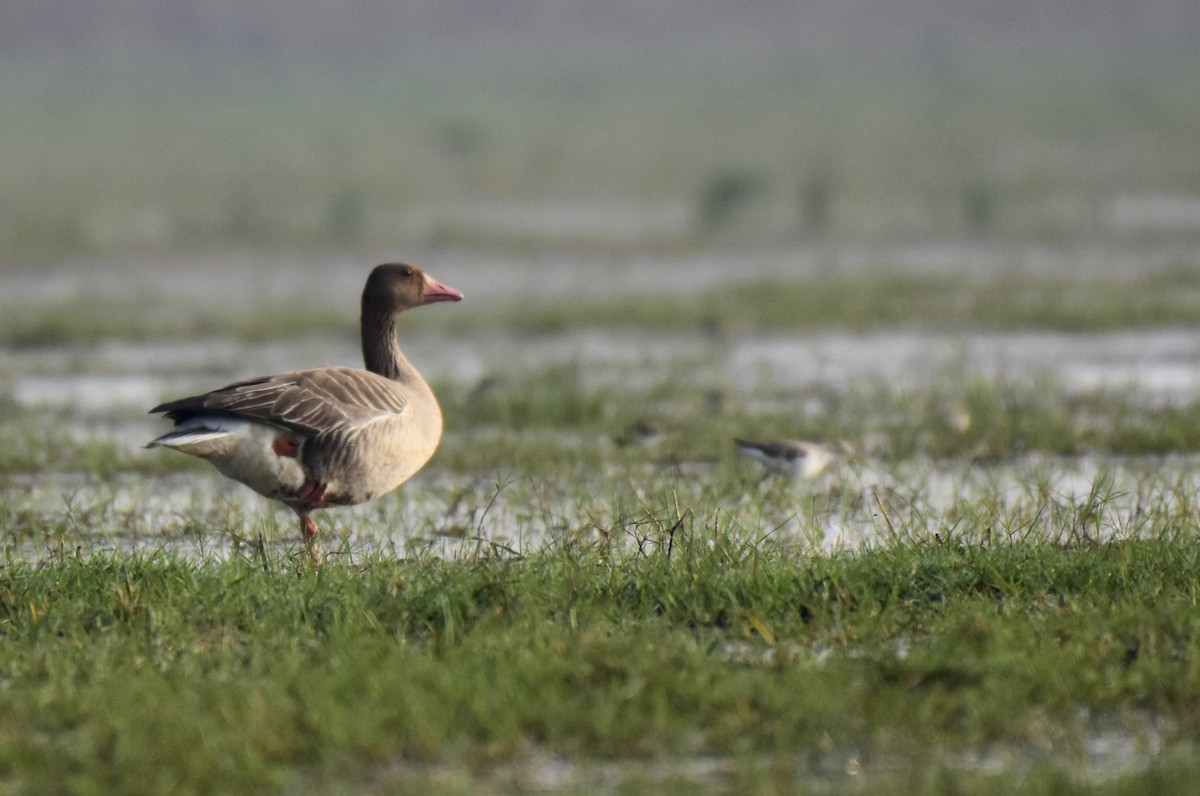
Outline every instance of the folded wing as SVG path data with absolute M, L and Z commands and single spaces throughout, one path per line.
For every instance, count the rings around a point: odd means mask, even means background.
M 167 402 L 155 407 L 150 413 L 162 413 L 178 423 L 200 414 L 218 414 L 272 424 L 307 435 L 346 434 L 383 420 L 395 421 L 406 412 L 410 402 L 393 381 L 368 371 L 341 367 L 324 368 L 295 371 L 236 383 L 208 393 Z

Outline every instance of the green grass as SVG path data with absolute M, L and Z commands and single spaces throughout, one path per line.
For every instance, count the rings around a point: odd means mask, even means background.
M 1192 739 L 1200 728 L 1196 591 L 1200 567 L 1194 479 L 1185 465 L 1112 457 L 1194 452 L 1200 444 L 1196 405 L 1149 406 L 1121 392 L 1066 395 L 1051 379 L 1009 384 L 946 375 L 913 392 L 864 383 L 852 391 L 758 389 L 752 406 L 736 392 L 710 407 L 703 371 L 683 364 L 620 390 L 590 382 L 581 366 L 516 373 L 482 387 L 440 385 L 449 434 L 419 482 L 370 507 L 320 516 L 329 563 L 318 575 L 304 562 L 292 521 L 241 492 L 218 498 L 214 473 L 183 456 L 137 449 L 102 430 L 117 417 L 83 418 L 6 403 L 0 436 L 0 782 L 6 790 L 33 792 L 504 792 L 560 775 L 562 792 L 825 789 L 833 792 L 1124 793 L 1184 787 L 1197 774 Z M 860 454 L 812 485 L 760 482 L 757 466 L 733 458 L 734 435 L 848 439 Z M 613 437 L 639 419 L 659 426 L 664 437 L 652 446 L 622 445 Z M 937 410 L 946 399 L 961 402 L 974 421 L 965 433 L 945 428 Z M 822 538 L 840 528 L 866 529 L 865 544 L 828 545 Z M 1091 486 L 1064 488 L 1064 470 L 1077 470 Z M 158 496 L 183 486 L 197 494 L 165 503 Z M 1116 738 L 1119 752 L 1107 758 L 1093 747 Z M 865 487 L 863 463 L 886 477 Z M 95 432 L 67 436 L 64 424 Z
M 143 340 L 157 337 L 179 340 L 218 336 L 231 336 L 248 341 L 260 341 L 344 330 L 349 335 L 355 335 L 354 320 L 317 306 L 298 312 L 293 304 L 283 302 L 257 306 L 251 309 L 214 306 L 198 307 L 196 302 L 153 296 L 134 295 L 128 299 L 101 299 L 91 298 L 11 307 L 0 327 L 0 342 L 15 347 L 31 347 L 111 340 Z
M 744 330 L 871 329 L 1113 329 L 1190 322 L 1197 280 L 1186 269 L 1125 280 L 817 276 L 803 284 L 760 284 L 650 302 L 577 303 L 572 317 L 543 305 L 486 308 L 449 328 L 543 333 L 583 326 L 706 335 L 694 358 L 613 380 L 580 364 L 503 370 L 484 384 L 436 384 L 448 430 L 438 455 L 411 485 L 368 507 L 320 514 L 327 565 L 316 574 L 300 551 L 293 518 L 242 491 L 223 492 L 208 465 L 130 442 L 127 412 L 32 408 L 0 393 L 0 791 L 22 792 L 645 792 L 1108 793 L 1185 791 L 1200 773 L 1194 739 L 1200 728 L 1200 551 L 1192 454 L 1200 448 L 1200 408 L 1195 401 L 1154 402 L 1135 391 L 1069 391 L 1049 373 L 990 380 L 948 370 L 909 390 L 881 382 L 732 390 L 712 368 L 712 354 Z M 136 319 L 120 305 L 19 310 L 0 323 L 11 345 L 77 344 L 77 357 L 32 367 L 92 373 L 87 353 L 96 340 L 222 333 L 262 340 L 294 333 L 304 312 L 223 310 L 204 319 L 184 305 Z M 733 436 L 847 440 L 855 453 L 812 484 L 761 480 L 758 465 L 735 458 Z M 658 442 L 628 445 L 622 433 L 639 421 L 661 429 Z M 965 432 L 945 425 L 943 405 L 960 405 L 972 418 Z M 447 329 L 433 312 L 412 319 L 417 332 Z M 315 330 L 351 333 L 344 319 L 322 316 Z
M 486 386 L 436 385 L 448 430 L 430 470 L 444 474 L 494 474 L 507 466 L 527 475 L 561 478 L 566 472 L 592 473 L 609 466 L 632 469 L 694 462 L 727 463 L 733 458 L 733 438 L 792 438 L 849 444 L 859 457 L 895 464 L 926 458 L 948 462 L 994 462 L 1035 453 L 1072 457 L 1092 453 L 1113 456 L 1189 455 L 1200 449 L 1200 403 L 1185 400 L 1153 404 L 1129 391 L 1095 390 L 1068 395 L 1048 375 L 1028 381 L 997 382 L 948 373 L 939 375 L 935 390 L 899 389 L 887 384 L 865 384 L 849 394 L 832 394 L 825 388 L 757 388 L 752 405 L 744 395 L 686 369 L 668 370 L 642 387 L 589 386 L 576 366 L 513 374 Z M 105 432 L 105 419 L 82 424 L 68 413 L 12 406 L 0 423 L 0 477 L 43 473 L 86 473 L 106 480 L 125 473 L 145 476 L 208 471 L 208 465 L 168 451 L 143 449 L 140 444 L 167 427 L 147 417 L 143 440 Z M 652 426 L 659 434 L 652 445 L 627 444 L 625 434 L 638 423 Z M 970 416 L 970 427 L 961 432 L 945 424 L 944 406 L 959 407 Z M 71 427 L 92 433 L 67 433 Z
M 586 763 L 720 758 L 729 782 L 752 788 L 808 776 L 821 754 L 860 761 L 864 782 L 894 793 L 915 781 L 944 794 L 963 787 L 997 791 L 1017 781 L 956 762 L 985 749 L 1029 767 L 1042 793 L 1060 787 L 1087 734 L 1107 729 L 1140 736 L 1152 717 L 1167 749 L 1185 750 L 1200 727 L 1196 591 L 1200 567 L 1194 527 L 1165 529 L 1154 538 L 1069 549 L 1053 544 L 967 545 L 931 542 L 887 545 L 861 554 L 813 558 L 699 518 L 639 553 L 615 533 L 605 543 L 562 542 L 521 558 L 393 560 L 371 556 L 331 562 L 318 576 L 272 554 L 200 563 L 147 554 L 70 556 L 38 563 L 9 560 L 0 581 L 0 662 L 6 677 L 0 696 L 0 779 L 23 790 L 230 791 L 416 787 L 442 769 L 459 771 L 466 788 L 508 761 L 556 755 Z M 1118 775 L 1109 787 L 1176 780 L 1196 767 L 1183 758 L 1180 767 Z M 836 776 L 838 790 L 854 780 Z
M 1141 327 L 1190 325 L 1200 312 L 1200 270 L 1182 266 L 1145 275 L 1069 276 L 1008 275 L 979 277 L 939 273 L 927 275 L 891 272 L 884 268 L 856 274 L 816 274 L 798 278 L 736 283 L 694 293 L 670 292 L 651 296 L 625 295 L 601 298 L 579 297 L 568 302 L 517 302 L 500 299 L 473 308 L 471 313 L 415 313 L 404 318 L 402 333 L 429 334 L 493 332 L 543 334 L 582 329 L 638 329 L 706 335 L 719 342 L 726 335 L 747 332 L 811 331 L 830 327 L 865 332 L 899 328 L 928 331 L 1041 329 L 1074 332 L 1101 332 Z M 0 323 L 0 344 L 27 347 L 155 338 L 178 341 L 217 335 L 253 342 L 325 334 L 356 335 L 355 320 L 310 297 L 252 307 L 200 305 L 193 301 L 134 295 L 128 299 L 81 299 L 9 307 Z
M 594 469 L 606 463 L 715 461 L 727 457 L 733 437 L 805 439 L 848 443 L 861 454 L 894 464 L 922 457 L 986 461 L 1036 452 L 1074 457 L 1089 452 L 1129 456 L 1185 454 L 1200 450 L 1200 405 L 1193 401 L 1154 405 L 1130 392 L 1098 389 L 1068 396 L 1050 376 L 1012 383 L 943 375 L 932 390 L 900 390 L 886 384 L 862 385 L 853 392 L 832 394 L 822 388 L 756 389 L 752 406 L 745 395 L 670 371 L 644 389 L 586 386 L 573 369 L 554 370 L 507 380 L 480 396 L 476 390 L 445 388 L 440 391 L 449 434 L 436 463 L 452 472 L 485 472 L 492 461 L 520 461 L 524 470 L 550 475 L 569 458 L 571 466 Z M 623 445 L 625 431 L 640 422 L 651 425 L 661 434 L 652 446 Z M 947 426 L 943 406 L 959 406 L 970 415 L 971 426 L 962 432 Z M 707 405 L 711 391 L 725 398 L 717 409 Z
M 944 389 L 901 393 L 882 386 L 818 398 L 826 408 L 799 422 L 782 399 L 779 411 L 727 402 L 718 414 L 704 415 L 702 393 L 673 376 L 620 392 L 589 385 L 576 368 L 502 380 L 485 390 L 442 389 L 450 435 L 421 481 L 370 508 L 320 516 L 329 563 L 317 574 L 301 555 L 292 521 L 236 499 L 142 506 L 162 488 L 162 473 L 208 494 L 216 476 L 179 455 L 123 449 L 116 441 L 39 437 L 40 414 L 11 405 L 0 428 L 0 537 L 0 784 L 24 792 L 504 792 L 559 775 L 560 792 L 691 790 L 978 793 L 1126 793 L 1185 787 L 1198 772 L 1192 740 L 1200 729 L 1200 610 L 1196 605 L 1200 566 L 1194 482 L 1187 469 L 1107 457 L 1196 450 L 1196 406 L 1147 409 L 1121 393 L 1064 397 L 1055 384 L 958 383 L 953 391 L 974 416 L 971 430 L 956 435 L 937 420 Z M 785 433 L 828 439 L 882 434 L 888 445 L 861 453 L 888 478 L 864 490 L 854 461 L 809 486 L 757 481 L 758 468 L 732 459 L 730 436 Z M 608 435 L 638 418 L 661 424 L 665 439 L 651 447 L 617 445 Z M 1066 455 L 1095 457 L 1089 487 L 1063 492 L 1059 471 L 1076 466 Z M 864 544 L 827 548 L 821 537 L 840 525 L 873 529 Z M 55 476 L 91 473 L 54 499 Z M 936 497 L 945 476 L 956 481 L 950 498 Z M 407 542 L 400 556 L 389 547 L 389 533 Z
M 505 327 L 535 332 L 555 332 L 584 325 L 605 328 L 629 326 L 663 330 L 788 331 L 835 327 L 861 331 L 900 328 L 936 331 L 992 329 L 1047 329 L 1079 332 L 1112 330 L 1143 326 L 1190 325 L 1200 312 L 1200 274 L 1184 268 L 1147 276 L 1090 276 L 1083 277 L 1011 275 L 978 278 L 946 273 L 927 275 L 889 272 L 883 268 L 863 274 L 807 275 L 803 278 L 736 283 L 686 296 L 623 296 L 618 299 L 576 301 L 525 308 L 517 317 L 505 318 Z M 467 317 L 465 324 L 490 324 L 498 313 Z
M 449 433 L 431 466 L 397 496 L 320 519 L 329 562 L 316 574 L 299 551 L 292 519 L 241 492 L 221 493 L 206 465 L 128 442 L 127 418 L 24 407 L 0 389 L 0 792 L 607 792 L 1106 793 L 1186 792 L 1200 774 L 1194 739 L 1200 731 L 1200 530 L 1190 455 L 1200 449 L 1197 402 L 1155 403 L 1119 391 L 1070 393 L 1044 373 L 1013 384 L 942 373 L 918 390 L 864 382 L 847 391 L 755 385 L 753 398 L 720 382 L 704 352 L 617 390 L 580 366 L 505 372 L 488 386 L 438 385 Z M 142 75 L 119 66 L 85 75 L 48 64 L 10 64 L 0 91 L 6 112 L 0 179 L 15 198 L 0 214 L 4 267 L 128 251 L 432 247 L 479 246 L 527 253 L 690 254 L 710 245 L 738 259 L 808 240 L 943 239 L 964 235 L 1055 243 L 1107 230 L 1106 203 L 1123 193 L 1192 196 L 1200 189 L 1196 72 L 1189 57 L 1171 61 L 1075 52 L 1060 56 L 980 55 L 945 71 L 855 54 L 827 61 L 656 53 L 653 59 L 417 65 L 372 63 L 371 75 L 149 59 Z M 417 334 L 553 334 L 590 328 L 703 340 L 712 353 L 743 333 L 1023 330 L 1094 332 L 1193 324 L 1200 308 L 1200 278 L 1190 264 L 1137 276 L 896 273 L 884 263 L 863 273 L 829 272 L 664 295 L 482 304 L 466 314 L 415 313 L 404 325 Z M 80 372 L 97 342 L 354 335 L 354 319 L 311 300 L 224 306 L 133 292 L 126 300 L 95 297 L 3 307 L 0 344 L 13 350 L 77 346 Z M 682 203 L 694 216 L 684 230 L 611 235 L 480 225 L 435 208 L 470 201 Z M 849 441 L 857 454 L 811 485 L 765 480 L 730 448 L 734 435 Z M 622 432 L 641 421 L 663 431 L 654 445 L 623 444 Z M 948 429 L 939 412 L 949 402 L 971 413 L 967 431 Z M 409 228 L 410 212 L 433 209 L 426 228 Z

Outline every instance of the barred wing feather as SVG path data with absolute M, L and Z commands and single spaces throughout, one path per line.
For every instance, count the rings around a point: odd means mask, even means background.
M 217 413 L 268 423 L 312 435 L 335 433 L 345 434 L 383 420 L 394 420 L 404 414 L 409 402 L 393 381 L 368 371 L 342 367 L 328 367 L 318 369 L 300 370 L 237 383 L 215 391 L 162 404 L 151 411 L 164 414 L 178 422 L 198 413 Z

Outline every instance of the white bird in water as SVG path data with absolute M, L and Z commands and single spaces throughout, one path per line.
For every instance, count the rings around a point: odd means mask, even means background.
M 804 480 L 815 478 L 837 457 L 827 446 L 816 443 L 794 440 L 764 441 L 758 442 L 739 439 L 735 439 L 735 444 L 739 452 L 759 460 L 769 472 Z

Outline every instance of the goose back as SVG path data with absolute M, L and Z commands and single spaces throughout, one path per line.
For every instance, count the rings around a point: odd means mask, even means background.
M 266 454 L 282 435 L 311 480 L 326 485 L 325 505 L 351 504 L 367 501 L 394 489 L 421 468 L 436 450 L 442 431 L 442 413 L 432 392 L 420 377 L 403 384 L 365 370 L 342 367 L 329 367 L 289 372 L 241 382 L 211 392 L 167 402 L 152 409 L 177 422 L 177 430 L 203 428 L 236 429 L 223 445 L 185 451 L 211 459 L 226 475 L 245 482 L 265 496 L 291 503 L 288 493 L 298 490 L 304 478 L 247 477 L 246 462 L 257 458 L 289 458 Z M 234 419 L 269 428 L 270 432 L 257 432 L 229 423 Z M 261 481 L 266 489 L 254 485 Z

